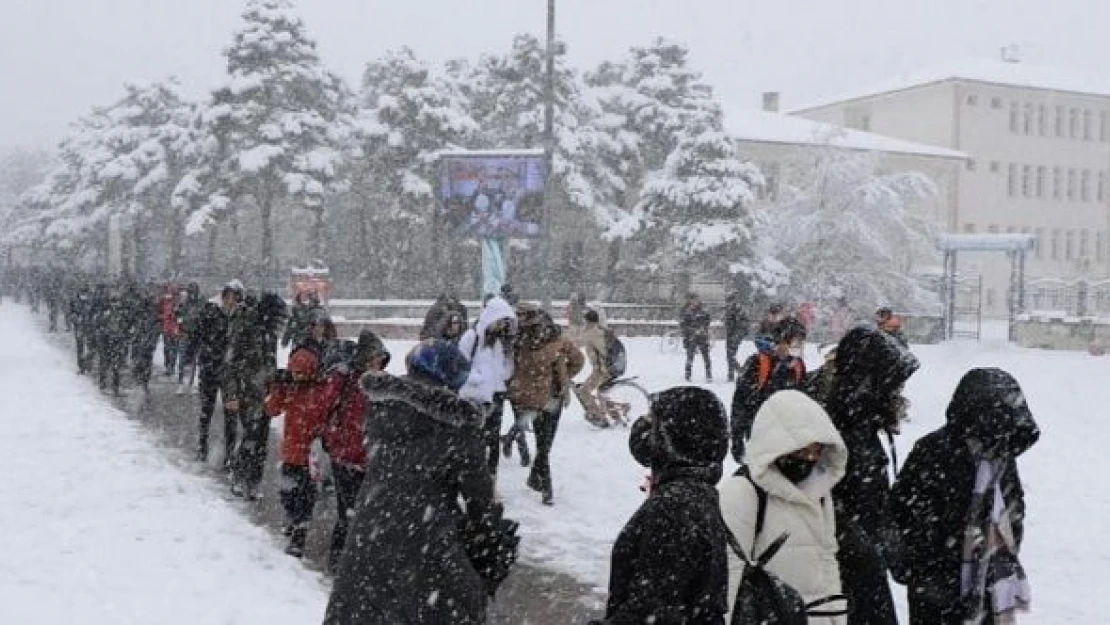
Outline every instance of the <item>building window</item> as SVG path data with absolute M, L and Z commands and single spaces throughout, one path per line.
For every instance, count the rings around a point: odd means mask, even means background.
M 970 159 L 966 161 L 965 166 L 968 171 L 975 171 L 976 169 L 976 163 L 974 159 Z
M 1059 200 L 1062 196 L 1062 170 L 1058 167 L 1053 167 L 1053 198 Z
M 1083 124 L 1083 139 L 1087 141 L 1093 140 L 1093 128 L 1091 111 L 1085 109 L 1082 114 Z
M 1080 186 L 1081 196 L 1081 200 L 1088 203 L 1091 199 L 1091 174 L 1090 170 L 1083 170 L 1081 173 L 1081 182 Z
M 1033 174 L 1033 167 L 1029 165 L 1025 165 L 1022 169 L 1022 197 L 1029 197 L 1034 193 L 1032 188 L 1033 182 L 1032 178 Z
M 1065 235 L 1065 260 L 1073 260 L 1075 253 L 1075 234 L 1073 230 L 1068 230 Z
M 1044 105 L 1038 105 L 1037 120 L 1038 136 L 1046 136 L 1047 120 L 1047 107 Z
M 1036 228 L 1035 233 L 1034 251 L 1037 259 L 1043 259 L 1044 237 L 1044 228 Z
M 967 106 L 978 106 L 978 98 L 976 94 L 968 94 L 966 100 Z
M 1105 256 L 1104 251 L 1105 239 L 1103 231 L 1097 231 L 1096 234 L 1095 253 L 1096 257 L 1096 261 L 1100 263 L 1104 262 Z
M 989 166 L 991 174 L 992 173 L 998 173 L 1000 170 L 1000 163 L 996 161 L 991 161 Z
M 1071 108 L 1069 111 L 1069 116 L 1068 137 L 1072 139 L 1078 138 L 1079 134 L 1079 113 L 1077 109 Z
M 1085 229 L 1079 232 L 1079 247 L 1078 251 L 1080 260 L 1089 258 L 1089 231 Z
M 762 188 L 763 199 L 773 200 L 777 199 L 781 172 L 781 168 L 779 163 L 765 163 L 761 169 L 764 175 L 764 184 Z
M 1017 228 L 1014 226 L 1007 226 L 1006 229 L 1006 233 L 1009 234 L 1013 234 L 1017 232 Z
M 986 292 L 986 306 L 988 309 L 995 307 L 996 293 L 996 288 L 988 288 Z
M 989 234 L 998 234 L 999 232 L 999 226 L 996 224 L 993 224 L 989 225 L 987 230 Z
M 1032 104 L 1026 103 L 1023 108 L 1022 130 L 1025 135 L 1031 135 L 1033 132 L 1033 125 L 1034 121 L 1033 118 L 1034 112 L 1033 114 L 1034 109 Z
M 1055 108 L 1055 116 L 1054 120 L 1055 132 L 1055 137 L 1064 137 L 1065 133 L 1064 122 L 1064 107 L 1057 105 Z
M 868 114 L 864 114 L 860 116 L 860 120 L 859 128 L 864 131 L 871 131 L 871 116 Z
M 1066 199 L 1069 201 L 1076 201 L 1077 181 L 1076 170 L 1072 169 L 1069 169 L 1067 175 L 1067 184 Z
M 991 109 L 1002 109 L 1003 105 L 1002 99 L 998 97 L 992 97 L 991 100 Z
M 1099 133 L 1100 141 L 1105 142 L 1110 141 L 1110 111 L 1100 111 L 1100 128 Z
M 1053 229 L 1050 247 L 1050 258 L 1053 260 L 1059 260 L 1060 244 L 1060 239 L 1061 231 L 1058 229 Z
M 1010 132 L 1018 133 L 1020 125 L 1020 108 L 1018 102 L 1014 101 L 1010 102 L 1009 125 Z
M 965 234 L 976 234 L 976 228 L 975 224 L 969 223 L 965 223 L 963 229 Z
M 1018 169 L 1016 164 L 1009 164 L 1008 169 L 1008 178 L 1007 182 L 1008 194 L 1011 198 L 1017 195 L 1017 185 Z
M 1098 172 L 1097 193 L 1097 201 L 1101 203 L 1105 201 L 1106 193 L 1107 174 L 1103 171 Z
M 1038 166 L 1036 172 L 1035 196 L 1043 199 L 1045 190 L 1046 167 L 1042 166 Z

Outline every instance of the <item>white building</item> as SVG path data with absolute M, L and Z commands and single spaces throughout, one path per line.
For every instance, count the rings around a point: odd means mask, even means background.
M 1085 76 L 1075 72 L 1003 61 L 973 61 L 906 76 L 876 87 L 827 99 L 793 111 L 794 115 L 965 152 L 972 156 L 956 175 L 947 226 L 950 232 L 1022 232 L 1037 236 L 1037 247 L 1028 265 L 1029 278 L 1100 279 L 1110 275 L 1110 77 Z M 1005 258 L 970 255 L 962 259 L 961 274 L 983 274 L 986 311 L 993 315 L 1005 314 L 1009 264 Z

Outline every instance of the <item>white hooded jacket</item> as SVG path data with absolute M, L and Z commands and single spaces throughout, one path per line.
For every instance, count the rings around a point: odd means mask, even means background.
M 485 344 L 486 330 L 501 319 L 508 319 L 515 324 L 516 316 L 511 306 L 501 297 L 493 297 L 484 307 L 474 328 L 467 331 L 460 339 L 458 349 L 470 362 L 470 371 L 466 382 L 459 391 L 460 397 L 482 403 L 491 403 L 495 393 L 504 393 L 507 388 L 507 382 L 514 374 L 514 365 L 511 347 L 502 340 L 498 340 L 491 347 Z
M 762 554 L 770 544 L 786 531 L 790 538 L 766 568 L 799 592 L 807 603 L 842 594 L 831 488 L 844 477 L 848 454 L 846 446 L 826 413 L 817 403 L 801 392 L 789 390 L 773 394 L 757 412 L 746 454 L 751 481 L 741 475 L 726 478 L 719 487 L 722 512 L 727 526 L 752 558 Z M 822 443 L 826 448 L 811 475 L 799 484 L 791 483 L 774 464 L 777 459 L 813 443 Z M 729 618 L 744 568 L 742 561 L 729 550 Z M 756 536 L 758 497 L 752 482 L 767 492 L 767 504 L 762 531 Z M 809 624 L 844 625 L 848 619 L 844 616 L 832 617 L 810 617 Z M 828 611 L 843 611 L 846 607 L 845 601 L 841 600 L 815 608 Z

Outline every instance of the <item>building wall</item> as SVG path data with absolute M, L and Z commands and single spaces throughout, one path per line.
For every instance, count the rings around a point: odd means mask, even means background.
M 1030 278 L 1104 278 L 1110 275 L 1110 98 L 969 81 L 948 82 L 825 107 L 803 113 L 808 118 L 841 123 L 866 119 L 872 132 L 961 150 L 974 157 L 957 174 L 947 225 L 952 233 L 1025 232 L 1038 236 L 1038 250 L 1028 259 L 1027 273 Z M 1005 316 L 1010 261 L 1002 255 L 970 254 L 961 256 L 961 272 L 982 274 L 988 315 Z

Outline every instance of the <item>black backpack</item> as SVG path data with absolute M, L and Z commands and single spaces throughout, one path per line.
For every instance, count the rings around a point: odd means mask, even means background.
M 627 367 L 627 356 L 625 347 L 623 343 L 612 330 L 605 329 L 606 357 L 606 368 L 611 379 L 619 378 L 625 374 Z
M 807 625 L 809 617 L 840 616 L 847 614 L 845 610 L 817 610 L 821 606 L 846 600 L 843 595 L 835 595 L 807 604 L 801 594 L 765 568 L 789 539 L 789 534 L 785 532 L 769 545 L 766 550 L 753 561 L 730 530 L 728 537 L 730 547 L 746 565 L 735 599 L 730 625 Z M 750 482 L 757 496 L 757 515 L 755 527 L 755 537 L 759 536 L 764 527 L 768 500 L 767 492 L 754 483 L 746 466 L 742 466 L 735 475 L 744 477 Z

